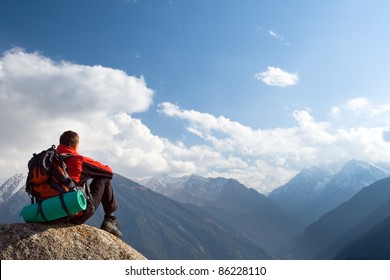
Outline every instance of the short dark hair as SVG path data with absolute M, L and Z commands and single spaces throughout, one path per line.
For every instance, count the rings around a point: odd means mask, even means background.
M 65 145 L 69 146 L 75 149 L 79 142 L 79 135 L 75 132 L 68 130 L 70 131 L 66 131 L 60 136 L 59 143 Z

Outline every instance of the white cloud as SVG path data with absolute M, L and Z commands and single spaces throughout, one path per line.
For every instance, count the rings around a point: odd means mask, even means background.
M 268 30 L 268 34 L 277 39 L 282 41 L 283 40 L 283 36 L 282 36 L 278 33 L 272 30 Z
M 131 118 L 128 114 L 146 111 L 152 103 L 153 91 L 148 88 L 143 77 L 129 76 L 122 71 L 101 66 L 88 66 L 75 64 L 67 62 L 56 62 L 36 53 L 27 53 L 19 49 L 14 49 L 4 54 L 0 60 L 0 112 L 2 137 L 0 139 L 0 169 L 3 177 L 26 171 L 26 163 L 33 153 L 58 143 L 59 135 L 64 131 L 69 129 L 76 130 L 81 136 L 81 151 L 87 152 L 104 162 L 110 160 L 115 166 L 124 170 L 129 166 L 129 170 L 138 163 L 147 164 L 153 162 L 150 167 L 153 171 L 162 160 L 160 153 L 162 144 L 160 138 L 151 136 L 147 128 L 138 121 Z
M 247 185 L 265 191 L 284 183 L 303 168 L 337 162 L 344 162 L 352 158 L 370 161 L 390 161 L 390 143 L 386 141 L 390 124 L 390 104 L 373 105 L 366 98 L 356 98 L 334 107 L 331 112 L 340 117 L 325 121 L 317 121 L 309 110 L 295 110 L 292 115 L 297 124 L 290 127 L 266 129 L 255 129 L 227 118 L 193 110 L 186 110 L 168 102 L 159 104 L 159 113 L 183 121 L 190 133 L 201 139 L 200 144 L 187 145 L 184 141 L 173 142 L 155 135 L 138 119 L 131 114 L 148 110 L 152 103 L 153 91 L 148 88 L 144 79 L 130 76 L 122 71 L 101 66 L 88 66 L 65 62 L 56 62 L 36 53 L 27 53 L 21 50 L 13 50 L 4 54 L 0 59 L 0 128 L 2 132 L 0 139 L 0 178 L 6 178 L 18 172 L 26 172 L 28 160 L 33 153 L 57 143 L 59 135 L 64 131 L 70 129 L 77 131 L 81 136 L 80 152 L 112 166 L 114 171 L 134 179 L 164 173 L 177 176 L 193 173 L 205 176 L 221 176 L 235 178 Z M 368 114 L 355 114 L 363 110 Z
M 372 104 L 368 98 L 364 97 L 358 97 L 347 100 L 344 104 L 339 104 L 335 106 L 330 110 L 329 115 L 334 118 L 333 120 L 334 124 L 338 123 L 337 124 L 344 127 L 347 126 L 365 126 L 370 127 L 374 125 L 380 127 L 384 127 L 389 126 L 389 121 L 388 117 L 390 113 L 390 104 Z
M 336 118 L 340 117 L 341 111 L 341 109 L 339 107 L 335 106 L 333 107 L 332 107 L 330 112 L 329 113 L 330 116 L 332 117 L 336 117 Z
M 352 99 L 347 102 L 347 106 L 348 108 L 356 113 L 359 113 L 368 107 L 369 103 L 367 99 L 368 98 L 363 97 L 360 97 Z
M 212 115 L 191 110 L 183 110 L 178 106 L 167 102 L 160 104 L 160 113 L 181 119 L 188 124 L 188 131 L 200 137 L 208 143 L 207 147 L 215 152 L 213 156 L 219 160 L 219 165 L 207 165 L 210 160 L 197 162 L 197 166 L 208 166 L 207 173 L 214 176 L 221 176 L 234 177 L 250 186 L 260 189 L 263 187 L 268 188 L 282 184 L 303 168 L 315 165 L 325 165 L 333 163 L 343 163 L 353 158 L 370 161 L 390 161 L 390 144 L 382 137 L 387 130 L 386 126 L 377 126 L 373 123 L 364 127 L 360 126 L 340 127 L 329 122 L 319 122 L 306 110 L 297 110 L 292 113 L 298 125 L 287 128 L 276 128 L 263 130 L 251 128 L 230 120 L 222 116 L 218 117 Z
M 255 77 L 259 80 L 260 80 L 266 84 L 272 86 L 276 86 L 283 87 L 292 86 L 297 84 L 299 80 L 299 77 L 297 73 L 289 73 L 279 68 L 275 67 L 267 67 L 267 70 L 259 73 L 255 74 Z

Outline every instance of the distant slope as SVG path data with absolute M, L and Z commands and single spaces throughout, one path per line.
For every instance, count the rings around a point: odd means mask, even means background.
M 366 260 L 390 260 L 390 216 L 381 223 L 375 227 L 367 233 L 361 236 L 339 251 L 340 252 L 336 255 L 336 259 L 343 259 Z
M 346 235 L 349 231 L 358 226 L 378 209 L 388 202 L 390 195 L 390 177 L 379 180 L 371 185 L 364 188 L 351 199 L 323 216 L 316 222 L 307 227 L 303 235 L 297 241 L 295 245 L 296 249 L 291 258 L 302 258 L 307 259 L 316 258 Z
M 323 259 L 333 259 L 340 250 L 341 248 L 345 247 L 352 242 L 361 236 L 372 230 L 373 228 L 377 226 L 390 215 L 390 197 L 389 200 L 380 206 L 376 209 L 369 215 L 360 222 L 354 226 L 345 234 L 330 246 L 318 255 L 318 258 Z

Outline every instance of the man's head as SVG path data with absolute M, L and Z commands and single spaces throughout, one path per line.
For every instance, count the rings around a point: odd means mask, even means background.
M 79 148 L 78 147 L 79 141 L 79 135 L 75 132 L 68 130 L 70 131 L 65 131 L 60 137 L 59 143 L 65 145 L 69 146 L 75 149 Z

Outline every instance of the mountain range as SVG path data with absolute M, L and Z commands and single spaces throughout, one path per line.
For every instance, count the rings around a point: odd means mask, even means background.
M 320 167 L 312 167 L 308 169 L 304 169 L 288 182 L 272 191 L 267 197 L 283 208 L 300 221 L 306 225 L 313 223 L 323 215 L 336 207 L 342 203 L 347 201 L 362 189 L 378 180 L 386 177 L 390 175 L 389 167 L 384 164 L 371 164 L 363 161 L 351 160 L 344 165 L 338 172 L 334 174 Z
M 337 172 L 330 172 L 324 168 L 314 167 L 303 170 L 288 182 L 277 188 L 267 196 L 245 186 L 236 180 L 223 178 L 206 178 L 195 175 L 174 178 L 164 175 L 136 182 L 115 173 L 112 182 L 120 208 L 117 212 L 124 240 L 148 259 L 332 259 L 353 259 L 362 258 L 373 259 L 388 258 L 388 249 L 390 245 L 386 238 L 390 233 L 390 181 L 388 164 L 371 164 L 353 159 Z M 5 181 L 0 188 L 0 223 L 23 222 L 18 215 L 22 207 L 30 202 L 24 190 L 25 175 L 18 174 Z M 101 208 L 87 223 L 99 228 L 103 217 Z

